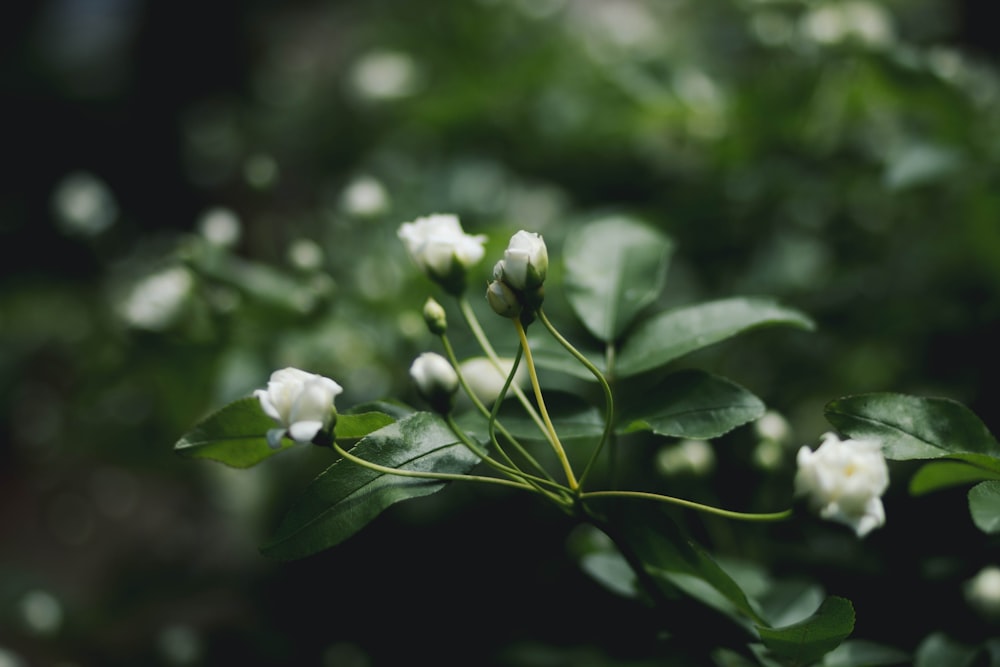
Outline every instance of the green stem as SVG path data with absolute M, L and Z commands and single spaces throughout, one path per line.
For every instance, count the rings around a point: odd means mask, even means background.
M 515 467 L 508 467 L 481 454 L 478 443 L 468 436 L 455 421 L 450 413 L 444 417 L 449 427 L 462 442 L 474 452 L 506 475 L 554 501 L 558 504 L 568 507 L 574 502 L 567 496 L 565 487 L 524 473 Z M 546 484 L 553 485 L 565 492 L 560 495 L 542 487 Z
M 763 522 L 780 521 L 790 518 L 793 512 L 791 508 L 780 512 L 768 513 L 749 513 L 737 512 L 674 497 L 653 493 L 634 491 L 596 491 L 583 493 L 579 496 L 581 501 L 591 498 L 606 497 L 633 498 L 651 500 L 673 504 L 703 512 L 734 519 Z
M 517 331 L 525 357 L 537 404 L 545 426 L 543 432 L 547 433 L 548 438 L 563 468 L 571 490 L 575 491 L 580 487 L 560 441 L 546 409 L 531 351 L 527 339 L 524 327 L 518 318 L 514 318 L 513 322 Z
M 491 439 L 493 444 L 512 469 L 516 470 L 525 480 L 532 479 L 541 483 L 555 484 L 555 481 L 544 467 L 501 425 L 497 424 L 498 428 L 503 436 L 516 448 L 522 457 L 545 477 L 545 479 L 538 478 L 522 471 L 511 458 L 491 433 Z M 461 386 L 472 402 L 483 416 L 489 418 L 492 413 L 472 390 L 460 368 L 460 364 L 447 336 L 443 333 L 440 337 L 446 354 L 456 371 Z M 502 465 L 488 457 L 483 457 L 488 463 Z
M 332 446 L 343 458 L 371 470 L 381 473 L 405 477 L 428 479 L 443 481 L 469 481 L 501 485 L 511 487 L 528 490 L 533 490 L 531 486 L 521 482 L 498 478 L 474 475 L 424 472 L 398 469 L 380 465 L 360 458 L 343 449 L 338 443 L 334 442 Z
M 460 310 L 466 322 L 480 346 L 483 350 L 487 357 L 500 373 L 504 373 L 504 368 L 498 356 L 490 343 L 466 297 L 462 295 L 458 299 Z M 545 426 L 541 418 L 521 388 L 515 384 L 513 388 L 514 393 L 523 407 L 541 431 L 545 432 Z
M 614 423 L 614 404 L 612 392 L 609 384 L 599 369 L 585 356 L 580 352 L 566 339 L 562 336 L 548 318 L 541 308 L 537 308 L 536 314 L 541 322 L 555 339 L 595 376 L 601 387 L 604 394 L 606 407 L 605 424 L 601 439 L 591 456 L 579 480 L 581 487 L 587 477 L 609 437 Z

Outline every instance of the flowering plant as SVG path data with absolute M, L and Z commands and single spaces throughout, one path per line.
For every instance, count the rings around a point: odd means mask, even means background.
M 542 235 L 522 230 L 513 235 L 486 288 L 484 297 L 518 346 L 512 361 L 501 357 L 468 299 L 468 279 L 484 253 L 485 236 L 465 234 L 455 216 L 436 215 L 401 225 L 398 234 L 418 268 L 451 298 L 467 333 L 503 382 L 489 393 L 475 387 L 468 363 L 457 358 L 447 309 L 434 298 L 424 303 L 424 320 L 441 347 L 418 355 L 408 373 L 429 410 L 395 401 L 356 405 L 338 412 L 332 402 L 342 389 L 335 381 L 293 368 L 275 372 L 267 386 L 206 418 L 175 444 L 177 453 L 246 468 L 306 441 L 330 449 L 331 463 L 294 502 L 261 552 L 276 559 L 298 559 L 342 544 L 396 503 L 430 495 L 453 483 L 480 484 L 534 495 L 579 525 L 587 546 L 577 553 L 581 569 L 611 591 L 647 604 L 679 664 L 792 666 L 896 664 L 906 658 L 889 646 L 853 641 L 855 609 L 845 596 L 768 596 L 731 565 L 716 557 L 684 520 L 691 514 L 760 527 L 818 516 L 861 540 L 888 521 L 881 498 L 891 482 L 888 461 L 926 460 L 910 481 L 915 494 L 973 482 L 968 501 L 972 519 L 984 533 L 1000 533 L 1000 445 L 973 413 L 955 400 L 876 392 L 842 397 L 826 404 L 824 417 L 839 434 L 826 433 L 818 449 L 800 448 L 794 481 L 776 476 L 769 506 L 738 510 L 666 492 L 671 490 L 621 477 L 616 466 L 637 435 L 688 443 L 714 440 L 752 423 L 775 439 L 774 415 L 752 391 L 725 377 L 699 368 L 674 368 L 678 359 L 754 330 L 781 326 L 808 332 L 816 326 L 807 315 L 764 297 L 737 297 L 666 309 L 656 309 L 672 248 L 671 239 L 639 221 L 618 217 L 589 223 L 565 241 L 561 268 L 565 300 L 590 337 L 585 344 L 573 344 L 547 315 L 549 250 Z M 583 389 L 567 393 L 543 381 L 570 376 Z

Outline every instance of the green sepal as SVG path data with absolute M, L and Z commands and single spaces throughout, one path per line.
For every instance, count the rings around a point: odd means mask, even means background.
M 688 369 L 666 376 L 653 387 L 630 400 L 621 421 L 620 433 L 648 430 L 660 435 L 698 439 L 708 439 L 718 437 L 739 426 L 760 418 L 767 411 L 764 403 L 748 390 L 725 378 L 700 370 Z
M 286 513 L 271 540 L 260 548 L 265 556 L 280 559 L 301 558 L 332 547 L 351 537 L 393 504 L 438 492 L 446 486 L 445 481 L 398 476 L 370 469 L 343 458 L 332 465 L 309 484 Z M 480 460 L 457 437 L 439 416 L 426 412 L 418 412 L 366 436 L 349 453 L 384 467 L 403 470 L 457 474 L 468 473 Z
M 771 299 L 755 297 L 734 297 L 665 311 L 639 323 L 623 340 L 615 368 L 617 377 L 627 377 L 659 368 L 687 354 L 720 342 L 741 333 L 762 327 L 784 325 L 809 330 L 814 328 L 814 322 L 801 312 L 780 305 Z

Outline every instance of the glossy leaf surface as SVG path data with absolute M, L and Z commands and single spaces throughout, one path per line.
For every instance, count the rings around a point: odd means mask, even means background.
M 301 558 L 338 544 L 355 534 L 387 508 L 398 502 L 435 493 L 447 484 L 443 481 L 399 476 L 375 471 L 345 459 L 336 462 L 308 485 L 286 514 L 272 539 L 260 549 L 267 556 L 282 559 Z M 418 412 L 365 437 L 350 451 L 353 455 L 384 467 L 413 471 L 458 474 L 467 473 L 480 459 L 463 445 L 439 417 L 430 413 Z
M 567 299 L 584 325 L 598 339 L 607 342 L 616 340 L 643 308 L 654 301 L 662 289 L 673 243 L 659 231 L 631 218 L 616 216 L 589 223 L 567 238 L 564 249 L 565 269 L 565 287 Z
M 637 324 L 622 343 L 615 371 L 620 378 L 659 368 L 687 354 L 720 342 L 744 332 L 762 327 L 782 325 L 811 330 L 814 326 L 812 320 L 800 312 L 780 305 L 771 299 L 761 298 L 736 297 L 688 306 L 663 312 Z
M 871 393 L 845 397 L 828 403 L 825 409 L 826 419 L 838 429 L 853 438 L 867 438 L 880 440 L 886 457 L 895 460 L 940 458 L 959 454 L 976 454 L 996 458 L 1000 457 L 1000 445 L 978 417 L 964 405 L 946 398 L 929 398 L 893 393 Z
M 847 599 L 831 596 L 826 599 L 812 616 L 795 624 L 779 628 L 759 627 L 760 636 L 769 653 L 779 658 L 782 664 L 794 667 L 810 665 L 837 647 L 853 631 L 855 618 L 853 606 Z
M 656 386 L 630 402 L 623 422 L 626 432 L 649 430 L 660 435 L 699 439 L 706 439 L 718 437 L 739 426 L 759 418 L 765 413 L 765 405 L 759 398 L 732 381 L 700 370 L 689 369 L 669 375 Z
M 985 481 L 970 489 L 968 495 L 970 511 L 973 520 L 976 526 L 985 533 L 992 534 L 1000 533 L 1000 481 Z

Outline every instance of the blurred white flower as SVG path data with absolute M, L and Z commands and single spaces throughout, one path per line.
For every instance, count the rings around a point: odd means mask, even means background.
M 496 401 L 513 366 L 514 358 L 499 358 L 501 369 L 498 369 L 487 357 L 472 357 L 460 363 L 459 369 L 471 391 L 486 405 L 490 405 Z M 511 386 L 517 386 L 523 389 L 527 387 L 528 379 L 526 368 L 522 363 L 518 368 Z
M 213 245 L 224 247 L 233 247 L 238 243 L 242 233 L 241 223 L 238 216 L 230 209 L 220 206 L 210 208 L 203 212 L 198 221 L 198 227 L 202 236 Z
M 371 217 L 385 212 L 390 207 L 390 201 L 388 193 L 380 181 L 370 176 L 361 176 L 349 183 L 341 194 L 341 203 L 345 211 L 352 215 L 360 217 Z
M 665 475 L 684 474 L 705 475 L 715 467 L 715 456 L 714 451 L 709 442 L 703 440 L 685 439 L 677 443 L 663 447 L 658 453 L 656 459 L 656 464 L 659 471 Z
M 798 470 L 794 482 L 796 495 L 806 496 L 810 507 L 823 518 L 849 525 L 860 538 L 886 522 L 881 496 L 889 485 L 888 468 L 879 442 L 870 440 L 841 439 L 833 433 L 825 433 L 821 445 L 814 451 L 803 445 L 797 456 Z
M 287 434 L 293 440 L 300 443 L 310 442 L 324 429 L 329 426 L 335 415 L 334 398 L 343 391 L 342 387 L 329 378 L 290 367 L 272 372 L 266 389 L 257 389 L 253 395 L 258 398 L 264 412 L 282 426 L 267 432 L 268 443 L 275 448 L 280 447 L 280 440 Z
M 172 324 L 181 312 L 194 287 L 195 281 L 191 271 L 184 267 L 176 266 L 152 274 L 136 282 L 118 305 L 118 313 L 133 327 L 151 330 L 161 330 Z
M 968 603 L 985 616 L 993 618 L 1000 618 L 1000 567 L 990 565 L 980 570 L 974 577 L 967 581 L 964 587 L 965 596 Z
M 401 225 L 398 231 L 398 236 L 404 243 L 410 256 L 420 269 L 451 292 L 456 293 L 463 288 L 466 270 L 481 260 L 485 252 L 483 245 L 488 238 L 484 235 L 469 235 L 464 232 L 457 216 L 449 214 L 433 214 Z
M 363 55 L 353 66 L 350 77 L 351 82 L 355 90 L 361 97 L 373 100 L 389 100 L 404 97 L 417 91 L 419 80 L 419 71 L 413 58 L 408 53 L 386 50 L 377 50 Z
M 62 179 L 56 187 L 52 196 L 52 207 L 62 229 L 68 233 L 86 236 L 96 236 L 111 226 L 118 216 L 118 205 L 109 187 L 98 177 L 88 171 L 78 171 L 69 174 Z
M 766 440 L 775 441 L 780 443 L 786 441 L 790 435 L 790 427 L 786 419 L 779 413 L 769 409 L 764 415 L 754 422 L 754 430 L 759 439 Z

